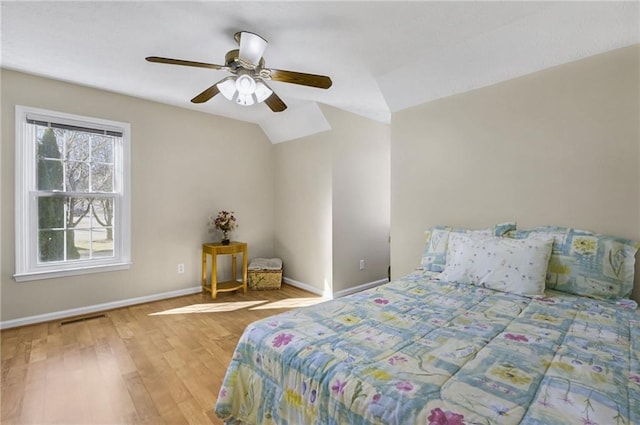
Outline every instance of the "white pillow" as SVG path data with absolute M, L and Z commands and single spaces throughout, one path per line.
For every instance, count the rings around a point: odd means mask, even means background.
M 525 295 L 544 295 L 546 275 L 554 239 L 553 237 L 545 238 L 515 239 L 452 233 L 449 237 L 446 266 L 438 279 L 453 282 L 464 282 L 502 291 Z

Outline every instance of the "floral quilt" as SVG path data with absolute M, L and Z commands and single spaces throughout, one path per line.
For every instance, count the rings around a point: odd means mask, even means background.
M 442 282 L 419 272 L 389 284 L 313 306 L 291 311 L 256 322 L 248 327 L 239 342 L 229 367 L 215 408 L 217 415 L 230 424 L 328 425 L 393 424 L 461 425 L 466 424 L 623 425 L 640 424 L 640 316 L 633 301 L 616 303 L 549 291 L 542 297 L 526 297 L 465 284 Z

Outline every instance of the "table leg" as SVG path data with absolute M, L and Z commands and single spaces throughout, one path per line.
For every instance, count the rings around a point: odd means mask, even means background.
M 236 254 L 232 254 L 232 276 L 231 281 L 236 282 L 237 280 L 237 256 Z
M 216 299 L 217 295 L 217 257 L 216 253 L 213 253 L 211 257 L 212 257 L 212 261 L 211 282 L 211 293 L 212 299 Z
M 242 253 L 243 259 L 243 263 L 242 267 L 243 273 L 242 279 L 243 285 L 243 292 L 247 294 L 247 289 L 248 275 L 247 277 L 248 269 L 248 265 L 247 252 L 246 245 Z
M 201 279 L 202 290 L 204 293 L 207 281 L 206 277 L 207 267 L 206 269 L 207 264 L 206 259 L 206 255 L 207 255 L 204 249 L 203 248 L 202 257 L 202 281 Z

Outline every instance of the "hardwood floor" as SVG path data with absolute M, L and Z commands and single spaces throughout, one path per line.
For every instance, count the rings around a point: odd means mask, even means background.
M 1 423 L 6 425 L 39 424 L 222 424 L 213 411 L 217 395 L 236 344 L 245 327 L 251 322 L 308 302 L 320 301 L 318 296 L 285 284 L 280 290 L 220 294 L 214 302 L 208 294 L 198 294 L 107 311 L 103 317 L 65 323 L 57 321 L 1 331 Z

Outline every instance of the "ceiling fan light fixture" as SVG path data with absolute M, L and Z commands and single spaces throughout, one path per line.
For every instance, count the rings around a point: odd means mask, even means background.
M 227 99 L 233 102 L 236 91 L 236 84 L 235 77 L 231 76 L 224 79 L 217 84 L 220 93 Z
M 247 94 L 237 93 L 235 100 L 236 103 L 240 105 L 246 106 L 250 106 L 256 103 L 254 94 Z
M 248 75 L 240 75 L 240 76 L 236 78 L 236 90 L 241 94 L 246 95 L 250 95 L 254 93 L 256 89 L 256 83 L 254 79 Z
M 256 89 L 254 94 L 258 103 L 260 103 L 264 101 L 269 97 L 270 97 L 273 92 L 264 82 L 258 80 L 257 82 L 256 80 Z
M 258 35 L 250 32 L 240 32 L 240 44 L 239 55 L 240 59 L 248 62 L 253 65 L 257 66 L 258 65 L 267 45 L 267 41 Z
M 217 84 L 218 91 L 228 100 L 243 106 L 249 106 L 254 104 L 263 102 L 272 95 L 273 91 L 261 80 L 257 80 L 248 75 L 244 74 L 237 77 L 231 76 L 224 79 Z

